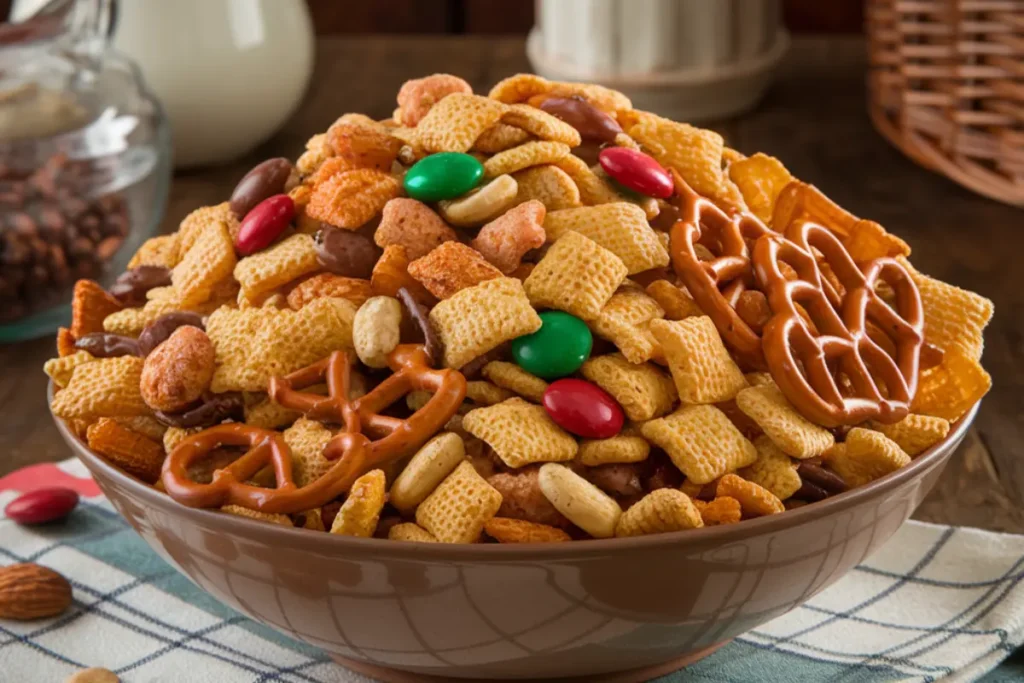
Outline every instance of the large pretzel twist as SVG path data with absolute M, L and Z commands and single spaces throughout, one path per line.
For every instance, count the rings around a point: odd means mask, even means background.
M 766 235 L 757 240 L 752 253 L 756 278 L 768 297 L 773 314 L 763 330 L 763 352 L 773 379 L 792 404 L 806 417 L 823 426 L 854 424 L 870 419 L 893 423 L 906 416 L 918 382 L 924 323 L 920 294 L 906 269 L 893 258 L 879 258 L 858 267 L 840 241 L 829 229 L 803 219 L 791 224 L 784 235 Z M 813 250 L 820 252 L 844 289 L 840 292 L 823 276 Z M 878 281 L 886 282 L 896 294 L 893 308 L 886 304 L 875 291 Z M 799 278 L 788 282 L 779 266 L 784 261 L 797 272 Z M 798 305 L 807 310 L 816 332 L 798 311 Z M 849 387 L 840 388 L 841 374 L 849 381 Z M 887 342 L 888 352 L 878 341 Z
M 269 394 L 277 403 L 313 419 L 342 424 L 344 429 L 329 441 L 323 452 L 326 459 L 337 461 L 323 476 L 301 488 L 294 485 L 290 450 L 280 433 L 243 424 L 221 424 L 185 438 L 166 459 L 161 479 L 169 495 L 186 506 L 209 508 L 232 504 L 267 513 L 295 513 L 319 507 L 347 491 L 359 475 L 412 452 L 436 433 L 455 413 L 465 397 L 466 381 L 462 374 L 452 369 L 433 370 L 421 345 L 399 345 L 388 357 L 393 374 L 360 399 L 348 399 L 353 358 L 340 350 L 317 363 L 286 376 L 270 379 Z M 215 471 L 210 483 L 199 483 L 189 478 L 187 469 L 221 445 L 246 446 L 250 450 L 227 467 Z M 431 391 L 432 399 L 407 419 L 386 416 L 379 413 L 412 390 Z M 244 483 L 269 464 L 273 465 L 277 487 L 267 488 Z M 328 395 L 302 393 L 302 389 L 327 381 Z M 377 437 L 374 441 L 363 434 L 364 429 Z
M 736 307 L 742 293 L 754 284 L 753 271 L 748 243 L 773 232 L 751 213 L 727 214 L 710 200 L 699 195 L 684 181 L 677 171 L 673 169 L 680 218 L 670 230 L 670 247 L 673 269 L 700 308 L 711 317 L 727 345 L 749 365 L 759 368 L 765 367 L 760 335 L 737 314 Z M 701 260 L 695 250 L 698 243 L 715 255 L 713 260 Z

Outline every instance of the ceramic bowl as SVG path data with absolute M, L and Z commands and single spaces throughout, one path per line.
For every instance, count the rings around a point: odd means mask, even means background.
M 589 680 L 639 680 L 675 669 L 798 605 L 837 580 L 890 538 L 931 489 L 974 418 L 977 406 L 953 427 L 946 439 L 919 456 L 908 466 L 865 486 L 812 505 L 739 524 L 642 537 L 541 545 L 440 545 L 353 538 L 275 526 L 232 515 L 185 507 L 104 462 L 57 420 L 60 432 L 119 512 L 164 559 L 223 603 L 296 639 L 324 649 L 342 663 L 386 680 L 424 680 L 423 674 L 440 678 L 506 678 L 579 676 Z

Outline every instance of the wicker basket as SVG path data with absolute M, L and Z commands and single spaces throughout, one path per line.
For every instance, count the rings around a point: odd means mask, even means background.
M 1024 206 L 1024 0 L 867 0 L 866 18 L 871 69 L 868 77 L 869 111 L 875 126 L 886 138 L 916 162 L 940 172 L 973 191 L 1007 203 Z

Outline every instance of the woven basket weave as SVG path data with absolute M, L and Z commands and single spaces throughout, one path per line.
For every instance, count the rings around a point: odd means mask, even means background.
M 866 16 L 870 63 L 868 83 L 870 115 L 875 126 L 886 138 L 916 162 L 940 172 L 976 192 L 1007 203 L 1024 206 L 1024 0 L 867 0 Z

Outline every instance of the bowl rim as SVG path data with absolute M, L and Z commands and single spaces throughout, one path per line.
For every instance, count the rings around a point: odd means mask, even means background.
M 63 438 L 92 473 L 97 470 L 148 505 L 189 521 L 241 532 L 243 536 L 257 534 L 264 540 L 280 539 L 285 546 L 300 545 L 317 553 L 365 553 L 383 557 L 397 555 L 408 558 L 410 553 L 425 560 L 474 561 L 488 560 L 505 561 L 599 554 L 672 545 L 723 545 L 787 527 L 795 527 L 829 513 L 848 509 L 870 498 L 884 494 L 929 469 L 960 442 L 973 422 L 980 406 L 979 400 L 952 427 L 944 439 L 912 459 L 910 464 L 865 485 L 812 504 L 735 524 L 707 526 L 696 529 L 622 538 L 596 539 L 566 543 L 478 544 L 427 543 L 344 536 L 272 524 L 208 509 L 188 507 L 112 465 L 96 454 L 58 417 L 51 415 Z M 47 390 L 48 401 L 52 402 L 53 383 L 51 379 Z

